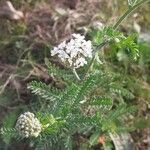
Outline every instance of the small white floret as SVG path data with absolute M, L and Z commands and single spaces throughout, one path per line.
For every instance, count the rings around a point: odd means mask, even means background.
M 64 64 L 71 68 L 78 68 L 83 66 L 87 64 L 87 58 L 92 58 L 92 51 L 93 53 L 92 45 L 91 41 L 87 41 L 85 40 L 85 36 L 79 35 L 81 34 L 74 34 L 76 33 L 72 34 L 72 37 L 69 41 L 65 41 L 61 43 L 56 47 L 55 46 L 51 52 L 51 56 L 57 55 Z

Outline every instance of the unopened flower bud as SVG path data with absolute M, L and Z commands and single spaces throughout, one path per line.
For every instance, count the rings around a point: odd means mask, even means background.
M 22 134 L 22 136 L 27 138 L 30 137 L 37 137 L 40 133 L 42 129 L 42 126 L 40 122 L 37 118 L 35 118 L 34 114 L 29 112 L 27 112 L 21 115 L 20 116 L 17 121 L 16 126 L 16 128 L 19 132 L 21 136 Z

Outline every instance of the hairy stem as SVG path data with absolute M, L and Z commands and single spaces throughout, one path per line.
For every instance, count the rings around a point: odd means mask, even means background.
M 133 6 L 128 9 L 118 20 L 114 25 L 113 28 L 115 31 L 125 19 L 135 10 L 143 4 L 150 1 L 150 0 L 143 0 L 139 2 Z M 94 62 L 96 55 L 97 52 L 103 47 L 110 42 L 109 38 L 108 40 L 106 40 L 97 46 L 96 49 L 97 49 L 94 54 L 92 59 L 87 69 L 87 71 L 86 71 L 84 76 L 83 79 L 85 79 L 85 78 L 90 70 L 90 69 Z
M 128 9 L 118 20 L 114 25 L 113 28 L 116 29 L 117 29 L 124 20 L 135 10 L 143 4 L 150 1 L 150 0 L 143 0 L 141 1 Z

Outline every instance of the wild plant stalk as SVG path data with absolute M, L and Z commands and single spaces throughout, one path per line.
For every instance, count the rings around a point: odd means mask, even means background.
M 150 0 L 143 0 L 139 2 L 133 6 L 129 7 L 129 8 L 118 20 L 114 25 L 113 28 L 116 29 L 120 26 L 123 21 L 134 11 L 139 7 L 145 3 L 150 1 Z
M 139 2 L 133 6 L 129 7 L 127 11 L 123 14 L 113 26 L 113 29 L 116 30 L 127 17 L 134 11 L 139 7 L 145 3 L 150 1 L 150 0 L 143 0 Z M 87 69 L 83 78 L 84 79 L 85 79 L 91 68 L 94 62 L 96 55 L 97 52 L 110 42 L 110 40 L 108 39 L 99 44 L 96 48 L 96 50 L 90 63 Z
M 81 80 L 78 74 L 77 73 L 75 68 L 73 68 L 73 72 L 78 81 L 80 81 Z

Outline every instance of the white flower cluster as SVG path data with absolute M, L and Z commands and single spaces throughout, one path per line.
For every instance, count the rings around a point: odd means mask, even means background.
M 37 137 L 40 133 L 42 129 L 42 126 L 40 122 L 35 116 L 33 113 L 29 112 L 25 112 L 25 113 L 20 115 L 18 119 L 16 124 L 16 128 L 22 136 L 27 138 L 30 137 Z
M 85 40 L 85 36 L 81 36 L 80 34 L 72 34 L 72 38 L 68 41 L 65 41 L 61 43 L 51 51 L 51 56 L 57 55 L 61 60 L 64 64 L 72 68 L 78 68 L 87 64 L 87 62 L 85 58 L 92 58 L 92 50 L 93 52 L 91 41 L 87 41 Z

